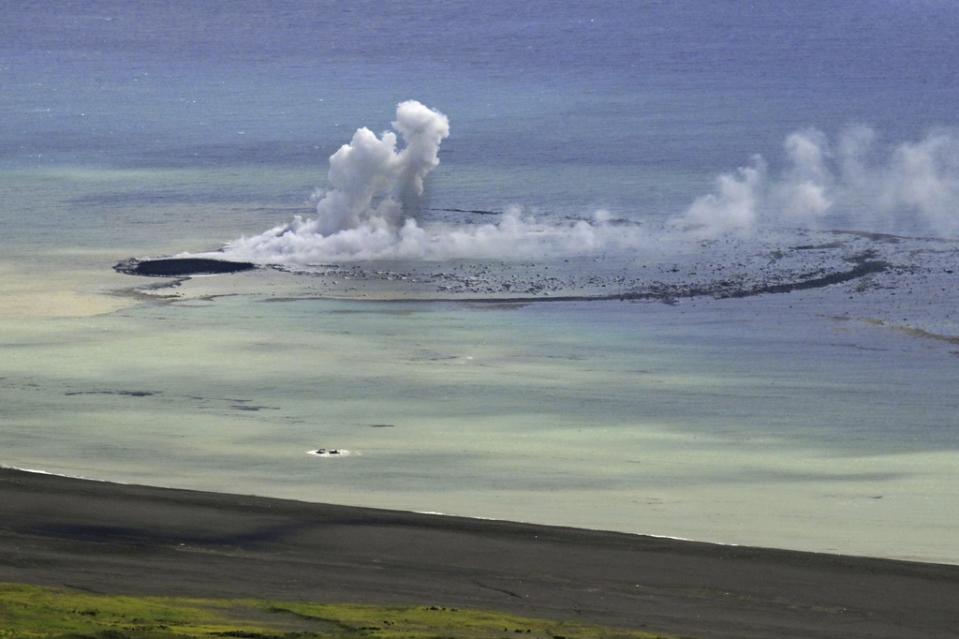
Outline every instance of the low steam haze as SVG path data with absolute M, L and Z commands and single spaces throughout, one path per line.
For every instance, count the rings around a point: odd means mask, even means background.
M 330 158 L 329 189 L 315 193 L 316 217 L 296 217 L 291 223 L 228 243 L 223 251 L 231 257 L 260 263 L 307 264 L 328 260 L 423 259 L 535 259 L 643 249 L 666 241 L 701 240 L 728 234 L 747 237 L 762 227 L 822 228 L 848 224 L 867 231 L 921 231 L 943 236 L 959 234 L 959 134 L 953 130 L 935 130 L 918 141 L 883 146 L 874 130 L 865 126 L 848 127 L 833 140 L 817 129 L 796 130 L 784 139 L 782 168 L 774 172 L 764 157 L 755 154 L 747 166 L 717 176 L 713 192 L 695 198 L 688 209 L 671 217 L 666 229 L 646 229 L 613 218 L 603 209 L 574 220 L 558 221 L 527 213 L 519 206 L 510 207 L 493 222 L 481 224 L 423 223 L 417 220 L 426 177 L 439 165 L 439 149 L 451 130 L 447 116 L 412 99 L 398 104 L 392 130 L 378 136 L 364 126 Z
M 397 149 L 397 134 L 389 130 L 378 137 L 366 127 L 358 129 L 350 141 L 330 157 L 329 182 L 333 188 L 315 194 L 317 217 L 305 219 L 298 216 L 289 224 L 229 243 L 224 250 L 230 257 L 263 263 L 304 264 L 326 260 L 498 258 L 524 259 L 552 255 L 584 254 L 614 248 L 637 248 L 641 238 L 638 229 L 623 229 L 610 224 L 609 213 L 599 209 L 586 220 L 559 222 L 541 220 L 517 207 L 511 207 L 494 223 L 471 225 L 432 224 L 422 227 L 415 217 L 423 192 L 423 181 L 439 163 L 438 154 L 441 142 L 449 135 L 448 117 L 414 100 L 399 103 L 393 127 L 405 145 Z
M 868 231 L 910 232 L 921 231 L 940 236 L 956 236 L 959 232 L 959 133 L 950 129 L 932 131 L 920 140 L 884 146 L 875 131 L 867 126 L 854 126 L 842 131 L 834 142 L 815 128 L 791 133 L 784 141 L 785 164 L 781 172 L 773 174 L 764 158 L 756 154 L 748 165 L 717 177 L 713 192 L 697 198 L 685 212 L 674 220 L 675 225 L 701 237 L 713 237 L 728 232 L 747 235 L 764 225 L 787 225 L 813 228 L 840 223 L 859 227 Z

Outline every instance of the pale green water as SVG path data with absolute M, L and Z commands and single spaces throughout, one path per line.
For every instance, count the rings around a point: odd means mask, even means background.
M 169 305 L 144 305 L 97 317 L 3 322 L 0 399 L 4 408 L 4 461 L 9 464 L 116 480 L 641 532 L 719 541 L 956 562 L 949 534 L 956 516 L 942 507 L 955 492 L 954 454 L 947 449 L 956 409 L 949 381 L 933 369 L 954 364 L 943 348 L 862 325 L 839 324 L 805 313 L 770 326 L 768 315 L 786 316 L 777 300 L 688 303 L 679 307 L 621 303 L 537 305 L 517 308 L 317 301 L 272 302 L 242 296 Z M 305 453 L 319 447 L 348 449 L 350 456 L 322 459 Z
M 850 123 L 868 123 L 889 144 L 920 140 L 933 127 L 955 125 L 958 10 L 947 3 L 710 3 L 434 3 L 427 12 L 421 3 L 198 3 L 172 11 L 164 3 L 92 1 L 12 6 L 0 23 L 0 459 L 0 463 L 109 479 L 586 526 L 729 542 L 959 562 L 957 348 L 950 342 L 832 317 L 876 318 L 956 335 L 955 280 L 927 278 L 925 288 L 873 291 L 850 304 L 843 289 L 725 302 L 563 304 L 509 308 L 316 301 L 264 302 L 302 291 L 302 284 L 275 272 L 193 282 L 179 290 L 254 294 L 166 305 L 131 296 L 134 280 L 109 270 L 121 258 L 213 249 L 240 235 L 258 233 L 309 209 L 309 192 L 325 183 L 326 159 L 360 126 L 385 129 L 397 101 L 415 98 L 448 114 L 453 128 L 427 186 L 428 206 L 499 209 L 513 202 L 549 216 L 589 216 L 598 206 L 645 225 L 681 212 L 723 173 L 762 153 L 776 167 L 787 134 L 813 126 L 832 136 Z M 317 446 L 349 448 L 350 457 L 326 460 L 305 454 Z
M 514 307 L 326 301 L 265 301 L 298 290 L 296 277 L 267 273 L 196 280 L 195 294 L 231 290 L 233 281 L 263 294 L 173 303 L 142 302 L 124 292 L 144 281 L 115 274 L 108 267 L 121 257 L 208 248 L 244 229 L 259 231 L 270 217 L 285 218 L 299 203 L 291 198 L 214 204 L 181 196 L 194 190 L 225 194 L 265 175 L 240 169 L 139 172 L 65 168 L 2 175 L 8 213 L 16 221 L 3 263 L 0 330 L 0 443 L 5 464 L 104 479 L 652 533 L 725 542 L 956 562 L 956 514 L 948 507 L 957 492 L 955 358 L 948 344 L 911 337 L 855 321 L 839 322 L 825 318 L 846 311 L 844 294 L 827 290 L 746 300 L 684 302 L 677 306 L 648 303 L 566 303 Z M 309 180 L 309 170 L 287 169 L 270 174 L 280 191 Z M 112 213 L 95 224 L 78 223 L 76 213 L 104 206 Z M 348 458 L 318 458 L 306 452 L 320 447 L 348 449 Z M 143 203 L 141 192 L 182 194 Z

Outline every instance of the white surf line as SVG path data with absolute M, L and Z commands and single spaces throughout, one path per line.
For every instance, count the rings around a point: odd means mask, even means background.
M 59 477 L 89 481 L 127 485 L 134 485 L 128 482 L 113 480 L 106 480 L 80 475 L 74 475 L 49 471 L 41 469 L 21 467 L 3 464 L 0 464 L 0 469 L 14 470 L 27 473 Z
M 701 543 L 732 547 L 744 546 L 743 544 L 695 539 L 677 536 L 658 534 L 647 532 L 624 531 L 558 524 L 546 524 L 537 522 L 472 515 L 464 515 L 448 513 L 438 511 L 412 510 L 416 514 L 446 517 L 454 517 L 477 520 L 550 527 L 571 528 L 593 532 L 601 532 L 646 537 L 695 543 Z M 796 551 L 800 552 L 813 552 L 811 551 Z
M 867 559 L 877 559 L 889 561 L 901 561 L 940 565 L 959 565 L 945 560 L 936 560 L 870 555 L 862 555 L 831 551 L 806 550 L 793 548 L 724 542 L 658 534 L 647 532 L 621 531 L 607 529 L 536 522 L 470 515 L 460 515 L 435 511 L 411 510 L 409 511 L 398 511 L 431 516 L 454 517 L 476 520 L 520 524 L 534 526 L 557 528 L 568 528 L 593 532 L 620 534 L 693 543 L 699 543 L 719 546 L 757 548 L 764 550 L 771 550 Z M 234 494 L 206 490 L 142 484 L 115 480 L 107 480 L 77 475 L 72 475 L 37 469 L 0 464 L 0 468 L 35 474 L 122 485 L 141 486 L 171 490 L 182 490 L 231 495 Z M 377 509 L 379 507 L 326 502 L 317 502 L 300 499 L 282 498 L 256 494 L 250 494 L 245 496 L 294 501 L 309 504 L 319 503 L 334 506 Z

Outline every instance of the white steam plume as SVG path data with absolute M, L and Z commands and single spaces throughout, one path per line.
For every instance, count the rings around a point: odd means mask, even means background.
M 865 126 L 855 126 L 842 131 L 835 146 L 818 130 L 808 129 L 792 133 L 785 140 L 785 169 L 773 176 L 762 156 L 754 156 L 749 165 L 718 177 L 714 192 L 697 198 L 683 214 L 674 219 L 674 223 L 703 238 L 725 233 L 749 234 L 760 224 L 779 223 L 816 227 L 826 221 L 862 224 L 873 230 L 919 230 L 950 236 L 959 234 L 959 133 L 953 130 L 933 131 L 917 142 L 904 142 L 882 152 L 877 147 L 875 131 Z
M 396 226 L 403 220 L 403 203 L 419 198 L 423 191 L 423 181 L 427 174 L 439 164 L 438 153 L 441 142 L 449 135 L 449 124 L 446 116 L 416 101 L 406 101 L 398 104 L 393 128 L 402 136 L 405 148 L 397 150 L 397 134 L 388 130 L 378 137 L 366 127 L 357 130 L 349 144 L 344 144 L 330 157 L 329 182 L 332 188 L 318 197 L 316 218 L 299 224 L 299 231 L 326 235 L 368 223 Z
M 441 142 L 450 134 L 447 116 L 413 100 L 398 104 L 393 128 L 400 134 L 405 145 L 402 149 L 397 149 L 397 134 L 387 130 L 379 137 L 366 127 L 357 130 L 349 143 L 342 146 L 331 156 L 328 179 L 331 189 L 315 194 L 317 217 L 305 219 L 298 215 L 289 225 L 277 227 L 257 236 L 242 238 L 227 245 L 226 252 L 251 256 L 282 258 L 296 254 L 309 245 L 344 232 L 362 229 L 370 234 L 393 233 L 402 225 L 423 192 L 424 178 L 439 164 L 438 153 Z
M 758 201 L 761 193 L 762 186 L 766 181 L 767 168 L 764 160 L 758 155 L 753 157 L 751 165 L 739 168 L 735 173 L 722 174 L 716 178 L 715 192 L 697 198 L 677 222 L 690 228 L 694 233 L 706 236 L 712 236 L 730 232 L 741 233 L 751 231 L 756 222 Z
M 305 219 L 299 215 L 290 223 L 252 237 L 245 237 L 228 244 L 223 250 L 232 258 L 262 263 L 303 264 L 331 261 L 386 259 L 426 259 L 485 258 L 527 259 L 555 255 L 587 254 L 617 247 L 638 246 L 639 240 L 637 229 L 609 223 L 609 214 L 599 210 L 590 221 L 543 222 L 513 206 L 494 223 L 471 225 L 432 224 L 421 227 L 414 216 L 426 176 L 439 164 L 438 153 L 441 142 L 450 134 L 446 116 L 415 101 L 400 102 L 393 126 L 405 145 L 397 149 L 397 135 L 389 130 L 378 137 L 366 127 L 357 130 L 351 140 L 330 157 L 329 180 L 331 189 L 317 193 L 316 217 Z
M 826 224 L 856 224 L 867 230 L 902 231 L 926 230 L 941 235 L 959 235 L 959 133 L 952 130 L 935 130 L 922 139 L 881 149 L 874 131 L 861 125 L 843 130 L 834 144 L 816 128 L 797 131 L 785 137 L 783 167 L 774 172 L 764 158 L 756 154 L 747 166 L 717 177 L 713 192 L 696 198 L 684 212 L 671 218 L 670 227 L 683 233 L 641 233 L 636 225 L 611 222 L 609 214 L 600 210 L 590 220 L 562 221 L 535 218 L 514 207 L 488 224 L 420 224 L 415 217 L 427 175 L 439 164 L 439 146 L 449 134 L 448 118 L 414 100 L 398 104 L 392 130 L 378 136 L 365 127 L 357 130 L 351 140 L 330 157 L 329 189 L 318 193 L 315 218 L 296 217 L 291 223 L 229 243 L 223 250 L 231 258 L 263 263 L 302 265 L 331 261 L 390 259 L 532 259 L 641 249 L 673 239 L 699 239 L 730 233 L 746 236 L 762 225 L 814 227 Z

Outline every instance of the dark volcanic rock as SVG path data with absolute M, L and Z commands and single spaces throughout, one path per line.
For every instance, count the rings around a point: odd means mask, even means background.
M 202 258 L 163 258 L 139 260 L 132 258 L 114 265 L 114 271 L 131 275 L 166 277 L 186 276 L 200 274 L 215 274 L 240 272 L 256 268 L 254 263 Z

